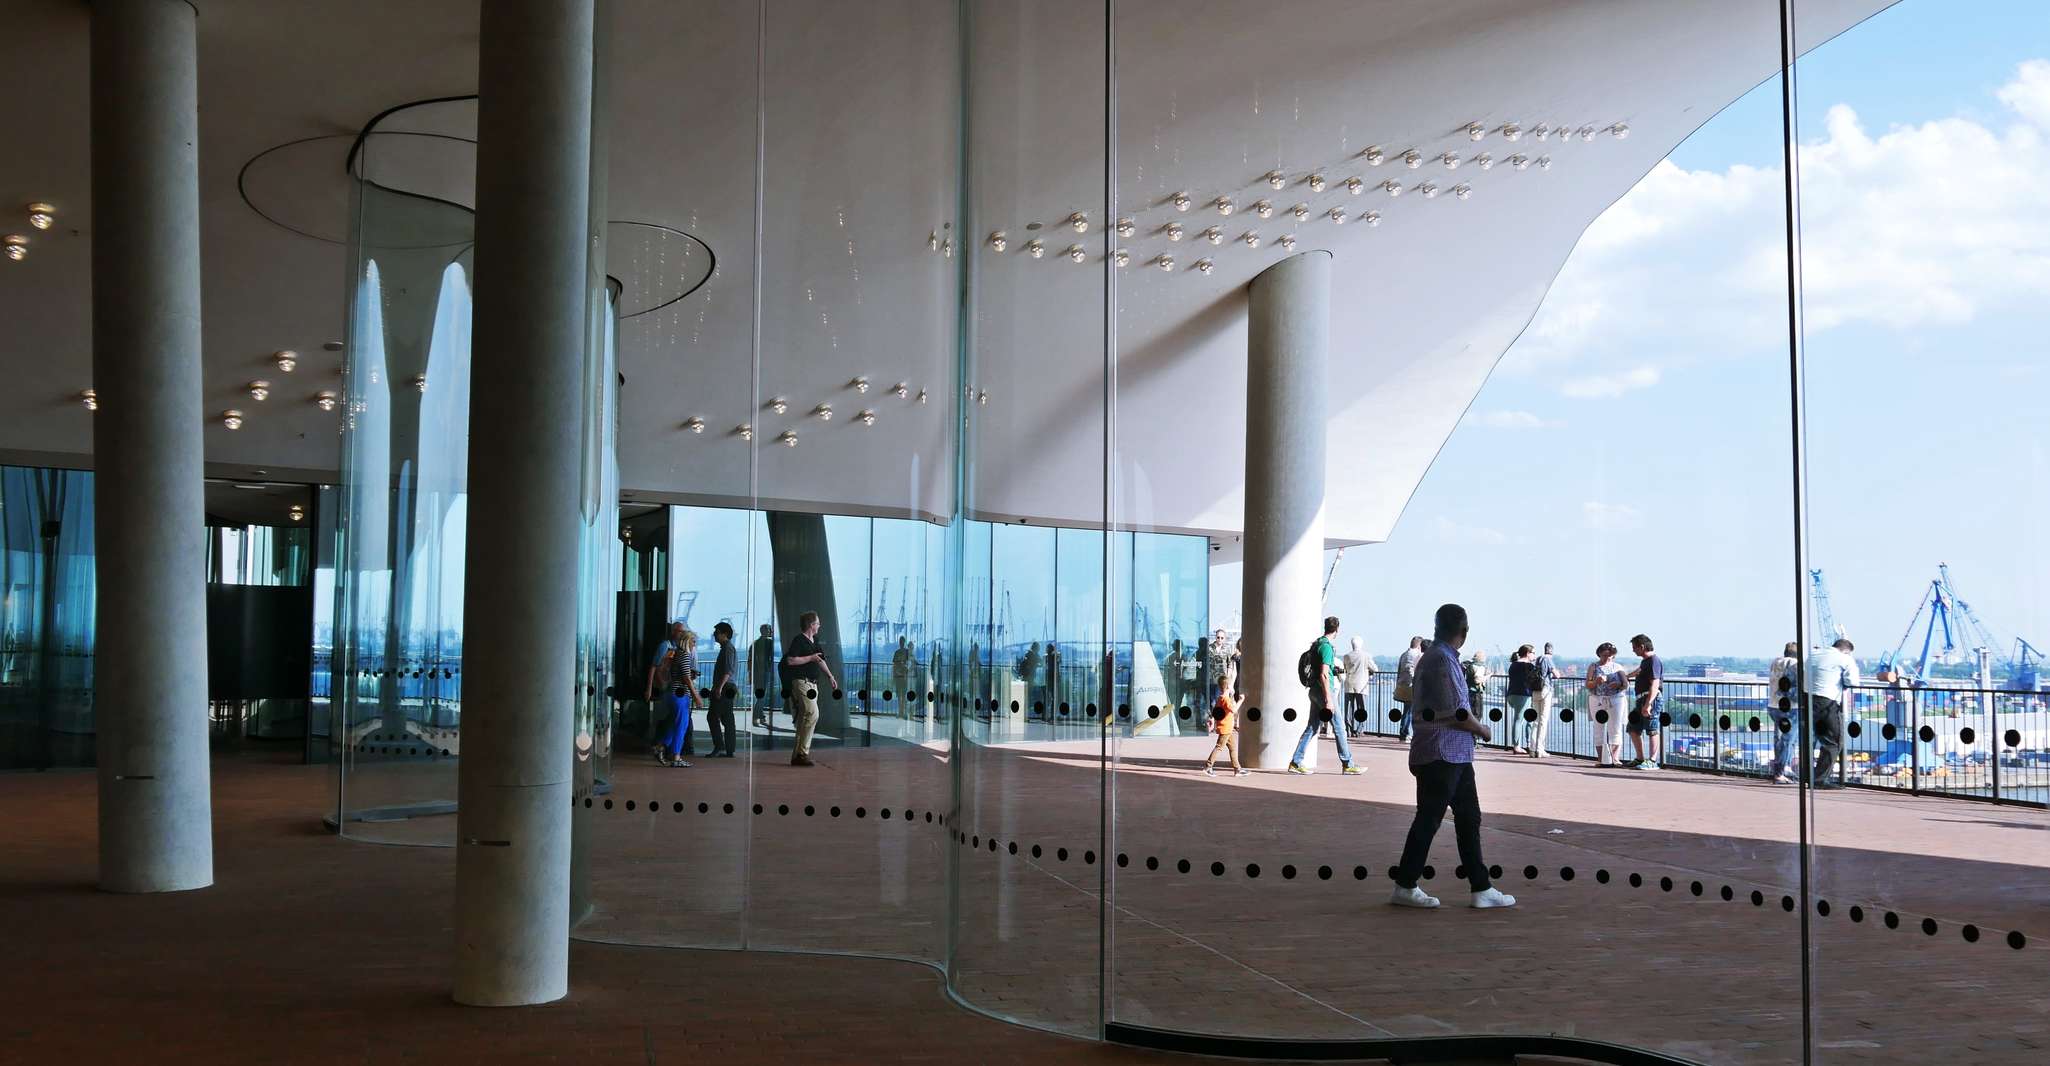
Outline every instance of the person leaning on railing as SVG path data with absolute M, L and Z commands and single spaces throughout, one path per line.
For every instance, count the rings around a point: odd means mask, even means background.
M 1812 786 L 1817 789 L 1833 789 L 1843 787 L 1833 776 L 1842 758 L 1844 722 L 1843 703 L 1847 689 L 1860 683 L 1859 668 L 1850 653 L 1855 649 L 1851 641 L 1840 638 L 1832 646 L 1812 651 L 1808 660 L 1805 690 L 1808 700 L 1810 720 L 1820 752 L 1816 760 Z
M 1769 775 L 1776 784 L 1797 784 L 1799 769 L 1794 757 L 1797 748 L 1800 725 L 1796 710 L 1799 698 L 1795 691 L 1799 673 L 1798 644 L 1790 641 L 1784 646 L 1782 656 L 1773 661 L 1768 670 L 1767 706 L 1769 714 L 1778 733 L 1775 739 L 1774 756 Z

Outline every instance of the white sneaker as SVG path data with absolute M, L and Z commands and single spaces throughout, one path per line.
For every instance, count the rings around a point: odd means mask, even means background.
M 1250 772 L 1248 769 L 1240 768 L 1235 772 L 1235 776 L 1240 777 L 1245 777 L 1250 776 Z
M 1436 908 L 1441 905 L 1438 899 L 1427 894 L 1418 885 L 1406 888 L 1398 886 L 1393 890 L 1390 899 L 1390 905 L 1426 909 Z
M 1490 887 L 1482 892 L 1474 894 L 1471 901 L 1471 906 L 1476 909 L 1504 908 L 1516 906 L 1516 897 L 1504 893 L 1494 887 Z
M 1214 777 L 1216 776 L 1214 768 L 1209 766 L 1205 766 L 1202 771 L 1203 774 L 1208 777 Z

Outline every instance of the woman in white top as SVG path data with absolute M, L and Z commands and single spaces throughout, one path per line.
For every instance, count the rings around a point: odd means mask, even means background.
M 1619 649 L 1612 643 L 1604 642 L 1596 650 L 1597 661 L 1588 668 L 1585 683 L 1589 696 L 1589 712 L 1596 726 L 1595 744 L 1598 766 L 1618 766 L 1625 719 L 1624 692 L 1627 686 L 1626 670 L 1615 660 Z
M 1371 658 L 1365 653 L 1362 638 L 1352 637 L 1349 650 L 1342 658 L 1344 689 L 1344 728 L 1349 736 L 1365 735 L 1366 731 L 1366 696 L 1374 670 Z

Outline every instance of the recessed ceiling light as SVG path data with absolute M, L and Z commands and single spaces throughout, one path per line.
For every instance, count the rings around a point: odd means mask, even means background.
M 1037 259 L 1043 257 L 1045 250 L 1044 242 L 1039 239 L 1035 238 L 1027 242 L 1026 249 L 1029 255 L 1033 258 Z
M 1461 158 L 1457 153 L 1451 152 L 1446 152 L 1440 157 L 1440 161 L 1445 168 L 1449 170 L 1456 169 L 1460 166 Z
M 850 382 L 851 387 L 858 393 L 865 394 L 869 391 L 870 385 L 869 379 L 865 376 L 858 376 Z
M 321 390 L 314 395 L 313 402 L 321 411 L 333 411 L 337 405 L 337 394 L 330 390 Z
M 782 397 L 775 397 L 765 406 L 774 413 L 780 415 L 786 413 L 788 409 L 788 400 Z
M 1211 226 L 1202 231 L 1201 236 L 1209 243 L 1216 245 L 1221 244 L 1223 238 L 1223 234 L 1220 228 L 1215 226 Z
M 1501 134 L 1507 141 L 1514 142 L 1519 140 L 1523 132 L 1520 126 L 1515 123 L 1506 123 L 1501 128 Z
M 1541 122 L 1532 128 L 1531 132 L 1535 139 L 1539 141 L 1545 141 L 1549 138 L 1551 131 L 1551 126 Z
M 734 433 L 740 437 L 743 441 L 751 441 L 753 434 L 753 427 L 749 424 L 741 424 L 735 428 Z
M 1298 203 L 1290 210 L 1293 217 L 1299 221 L 1304 221 L 1309 217 L 1310 211 L 1309 206 L 1305 203 Z
M 1405 152 L 1403 156 L 1403 161 L 1406 166 L 1411 169 L 1416 169 L 1420 167 L 1422 163 L 1422 157 L 1420 152 L 1415 149 L 1410 149 Z
M 908 384 L 904 382 L 899 382 L 892 387 L 891 392 L 897 397 L 901 399 L 908 398 L 909 394 Z
M 290 373 L 295 371 L 298 359 L 297 353 L 292 350 L 280 350 L 273 354 L 273 362 L 281 372 Z
M 1119 248 L 1113 254 L 1113 260 L 1116 266 L 1121 267 L 1127 266 L 1130 261 L 1130 253 L 1127 249 Z
M 1613 124 L 1608 128 L 1608 132 L 1616 139 L 1626 139 L 1629 135 L 1630 129 L 1628 125 L 1622 122 L 1618 122 Z
M 80 400 L 85 409 L 89 411 L 97 411 L 99 406 L 95 388 L 86 388 L 79 393 Z
M 798 438 L 795 432 L 790 430 L 786 430 L 777 437 L 777 442 L 787 447 L 794 448 L 798 442 Z
M 822 402 L 815 407 L 811 415 L 821 421 L 831 421 L 834 412 L 831 404 Z
M 1339 207 L 1333 207 L 1328 213 L 1328 217 L 1334 224 L 1343 225 L 1347 219 L 1347 215 L 1344 209 Z
M 1482 141 L 1486 135 L 1486 129 L 1479 122 L 1471 122 L 1464 128 L 1471 141 Z
M 1192 204 L 1192 197 L 1186 192 L 1177 192 L 1173 196 L 1171 201 L 1173 206 L 1179 211 L 1187 211 Z
M 1129 237 L 1133 235 L 1136 229 L 1135 222 L 1130 218 L 1119 218 L 1115 225 L 1115 232 L 1122 237 Z
M 1258 217 L 1264 219 L 1271 218 L 1274 212 L 1273 204 L 1270 200 L 1262 199 L 1255 202 L 1253 208 Z
M 1548 171 L 1552 165 L 1552 158 L 1548 155 L 1538 157 L 1536 162 L 1540 170 L 1544 170 Z
M 1208 258 L 1200 258 L 1194 265 L 1195 269 L 1201 274 L 1208 275 L 1214 270 L 1214 264 L 1212 260 Z
M 222 412 L 220 421 L 227 430 L 238 430 L 242 427 L 244 420 L 242 412 L 233 408 Z
M 1385 180 L 1380 186 L 1391 198 L 1399 196 L 1403 190 L 1403 186 L 1399 183 L 1393 180 Z
M 1384 161 L 1384 152 L 1378 145 L 1371 145 L 1362 151 L 1361 158 L 1370 166 L 1380 166 Z
M 1322 192 L 1326 187 L 1326 180 L 1321 173 L 1313 173 L 1307 180 L 1308 187 L 1314 192 Z
M 864 409 L 857 414 L 856 419 L 862 426 L 873 426 L 877 420 L 877 414 L 872 410 L 868 409 Z
M 1353 195 L 1359 195 L 1363 191 L 1364 185 L 1363 179 L 1357 176 L 1350 176 L 1345 179 L 1344 184 L 1347 192 Z
M 1162 254 L 1156 258 L 1155 263 L 1160 270 L 1167 271 L 1171 271 L 1174 269 L 1175 261 L 1172 255 Z
M 1169 242 L 1177 242 L 1182 239 L 1184 230 L 1182 225 L 1178 222 L 1169 222 L 1162 228 Z
M 1523 154 L 1520 153 L 1509 156 L 1508 161 L 1514 170 L 1521 171 L 1525 170 L 1529 164 L 1529 157 Z
M 1466 183 L 1458 183 L 1451 189 L 1457 199 L 1461 200 L 1465 200 L 1470 197 L 1472 190 L 1470 185 Z
M 1260 235 L 1256 232 L 1248 231 L 1241 238 L 1241 242 L 1251 248 L 1256 248 L 1260 245 L 1261 241 Z
M 1417 191 L 1427 199 L 1435 198 L 1438 192 L 1438 188 L 1433 182 L 1421 182 L 1417 187 Z
M 1219 196 L 1212 204 L 1220 215 L 1229 216 L 1234 212 L 1236 205 L 1232 198 L 1225 196 Z
M 990 249 L 996 252 L 1003 252 L 1007 246 L 1007 237 L 1003 231 L 994 231 L 989 235 L 987 242 Z
M 1271 188 L 1278 189 L 1284 188 L 1287 182 L 1286 175 L 1278 170 L 1272 170 L 1265 175 L 1264 179 Z
M 1080 233 L 1086 232 L 1090 226 L 1087 217 L 1083 212 L 1073 212 L 1066 220 L 1066 225 L 1075 232 Z
M 265 380 L 250 381 L 247 387 L 249 392 L 253 399 L 259 402 L 266 401 L 270 393 L 271 383 Z
M 1079 264 L 1085 262 L 1087 257 L 1087 253 L 1083 246 L 1079 244 L 1073 244 L 1068 247 L 1064 254 L 1074 262 Z
M 1297 242 L 1295 237 L 1290 234 L 1285 234 L 1277 239 L 1277 244 L 1285 251 L 1293 249 Z
M 18 261 L 24 260 L 27 254 L 28 237 L 18 234 L 8 234 L 0 238 L 0 245 L 4 245 L 6 257 L 11 260 Z
M 31 226 L 38 230 L 47 230 L 53 225 L 55 210 L 52 205 L 42 202 L 33 202 L 26 205 L 27 217 Z
M 694 434 L 702 434 L 706 426 L 705 420 L 697 416 L 692 416 L 684 422 L 683 428 Z
M 1491 169 L 1494 161 L 1492 157 L 1489 153 L 1483 152 L 1477 154 L 1472 161 L 1478 168 L 1484 171 Z

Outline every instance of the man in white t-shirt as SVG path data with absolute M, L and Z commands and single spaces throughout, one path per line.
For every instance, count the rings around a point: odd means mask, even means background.
M 1815 789 L 1834 789 L 1843 787 L 1833 776 L 1843 753 L 1844 705 L 1850 688 L 1860 682 L 1859 668 L 1850 653 L 1854 650 L 1851 640 L 1839 638 L 1831 647 L 1813 650 L 1808 658 L 1804 690 L 1807 697 L 1810 719 L 1820 753 L 1816 761 L 1812 784 Z

